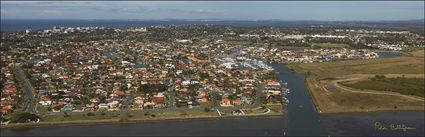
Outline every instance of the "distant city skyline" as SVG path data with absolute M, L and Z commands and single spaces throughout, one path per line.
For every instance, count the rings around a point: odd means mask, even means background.
M 282 20 L 311 20 L 334 21 L 364 21 L 387 20 L 401 20 L 424 19 L 424 1 L 377 1 L 373 2 L 365 1 L 353 1 L 349 2 L 335 1 L 322 2 L 302 1 L 250 1 L 246 2 L 240 1 L 227 2 L 223 1 L 194 1 L 190 2 L 174 1 L 159 1 L 155 2 L 143 1 L 126 1 L 122 2 L 94 1 L 90 2 L 78 1 L 61 1 L 57 2 L 51 1 L 40 2 L 32 1 L 21 2 L 17 1 L 1 1 L 1 19 L 118 19 L 127 20 L 131 19 L 140 20 L 171 19 L 213 19 L 236 20 L 267 20 L 271 19 Z

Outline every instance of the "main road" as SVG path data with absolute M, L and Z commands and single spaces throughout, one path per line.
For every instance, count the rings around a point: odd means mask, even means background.
M 13 65 L 12 69 L 16 79 L 17 79 L 20 84 L 23 91 L 23 101 L 24 99 L 23 105 L 23 109 L 25 112 L 36 113 L 35 106 L 36 101 L 35 96 L 35 90 L 31 84 L 29 80 L 26 76 L 22 69 L 17 65 Z

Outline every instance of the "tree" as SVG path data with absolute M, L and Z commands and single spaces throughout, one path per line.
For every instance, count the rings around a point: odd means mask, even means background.
M 203 53 L 200 53 L 196 55 L 196 57 L 202 60 L 208 60 L 208 55 Z
M 77 105 L 81 105 L 83 103 L 79 100 L 75 100 L 70 103 Z
M 209 74 L 207 73 L 201 73 L 200 77 L 204 79 L 209 78 Z
M 34 120 L 40 119 L 40 117 L 34 114 L 28 113 L 29 112 L 24 112 L 22 113 L 18 113 L 11 116 L 10 121 L 13 123 L 24 123 L 28 121 L 26 120 L 36 121 Z
M 0 122 L 7 121 L 7 119 L 3 117 L 3 112 L 0 112 Z
M 129 120 L 129 118 L 134 117 L 128 113 L 126 113 L 122 115 L 121 116 L 119 120 L 121 122 L 128 122 Z
M 149 93 L 150 93 L 152 88 L 151 84 L 145 84 L 141 85 L 138 89 L 138 92 Z
M 386 78 L 385 75 L 375 75 L 375 78 L 380 79 L 382 79 Z
M 88 111 L 87 116 L 95 116 L 95 114 L 91 112 L 89 112 Z
M 64 117 L 70 117 L 70 115 L 66 112 L 62 112 L 64 113 Z
M 121 86 L 120 89 L 121 91 L 125 91 L 129 89 L 128 88 L 127 86 Z

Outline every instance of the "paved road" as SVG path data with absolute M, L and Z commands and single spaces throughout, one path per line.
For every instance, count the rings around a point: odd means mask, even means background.
M 169 109 L 174 110 L 175 109 L 174 105 L 175 97 L 175 93 L 173 92 L 172 91 L 169 95 L 169 104 L 168 108 L 171 108 Z
M 110 49 L 105 50 L 101 51 L 102 54 L 108 57 L 113 60 L 113 61 L 117 63 L 121 63 L 122 59 L 123 61 L 122 57 L 114 53 L 114 51 Z
M 262 83 L 260 83 L 258 88 L 256 92 L 256 99 L 254 103 L 254 106 L 258 107 L 262 104 L 261 100 L 263 96 L 264 97 L 265 96 L 263 92 L 263 91 L 265 87 L 266 86 Z
M 217 98 L 216 98 L 218 94 L 218 92 L 217 91 L 213 91 L 211 94 L 212 106 L 213 108 L 217 108 L 216 109 L 221 107 L 218 102 Z
M 170 108 L 152 109 L 133 110 L 128 109 L 128 110 L 109 111 L 105 111 L 105 113 L 112 114 L 121 114 L 125 112 L 128 113 L 147 113 L 145 112 L 154 113 L 159 113 L 174 112 L 178 111 L 179 112 L 196 111 L 194 110 L 198 111 L 201 110 L 201 107 L 196 107 L 194 108 L 176 108 L 172 109 Z M 69 115 L 77 115 L 91 113 L 89 112 L 91 111 L 85 111 L 83 112 L 65 112 Z M 64 112 L 53 112 L 51 113 L 46 113 L 46 115 L 64 115 Z M 97 111 L 95 112 L 91 112 L 92 113 L 97 113 Z
M 19 66 L 15 65 L 12 67 L 13 71 L 13 72 L 16 78 L 19 82 L 22 88 L 23 92 L 23 99 L 24 101 L 23 105 L 23 109 L 25 112 L 36 113 L 35 106 L 36 101 L 35 96 L 35 91 L 30 82 L 23 71 Z

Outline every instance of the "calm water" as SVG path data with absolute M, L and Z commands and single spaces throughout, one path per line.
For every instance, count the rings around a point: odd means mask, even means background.
M 343 114 L 335 114 L 331 115 L 321 116 L 321 124 L 326 128 L 327 132 L 331 135 L 344 135 L 367 136 L 424 136 L 424 112 L 385 112 L 381 113 Z M 378 122 L 389 128 L 391 124 L 399 125 L 403 124 L 409 127 L 417 128 L 414 130 L 409 130 L 405 131 L 399 130 L 375 130 L 375 122 Z
M 133 124 L 106 124 L 100 125 L 66 126 L 58 126 L 34 128 L 10 130 L 2 130 L 1 135 L 18 135 L 22 136 L 35 135 L 41 136 L 49 135 L 54 136 L 67 134 L 65 135 L 87 135 L 110 136 L 141 136 L 164 135 L 182 135 L 186 136 L 207 135 L 255 135 L 259 136 L 270 135 L 283 135 L 283 130 L 284 126 L 282 123 L 282 119 L 276 118 L 253 118 L 249 119 L 243 118 L 237 119 L 199 120 L 180 120 L 170 121 L 148 122 Z
M 303 135 L 307 136 L 318 135 L 326 135 L 326 134 L 323 128 L 320 124 L 318 120 L 318 116 L 308 93 L 304 85 L 304 75 L 298 73 L 294 73 L 282 65 L 280 64 L 272 64 L 272 66 L 278 73 L 279 79 L 288 83 L 288 88 L 292 91 L 287 97 L 290 102 L 287 108 L 288 114 L 288 118 L 286 119 L 288 122 L 287 135 Z
M 403 53 L 391 52 L 377 52 L 380 57 L 386 58 L 390 58 L 395 57 L 404 56 L 404 54 Z

